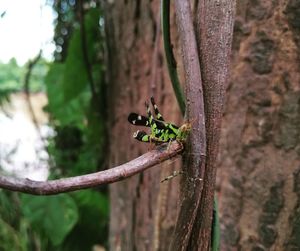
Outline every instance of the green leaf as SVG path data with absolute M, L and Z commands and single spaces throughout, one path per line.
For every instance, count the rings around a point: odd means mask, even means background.
M 90 190 L 81 190 L 83 191 L 78 191 L 71 194 L 75 197 L 74 198 L 78 204 L 79 207 L 86 207 L 91 209 L 94 213 L 96 218 L 102 217 L 107 218 L 109 214 L 109 210 L 108 205 L 109 205 L 108 198 L 98 191 Z M 94 220 L 95 218 L 91 218 Z
M 46 87 L 47 85 L 48 103 L 48 109 L 55 114 L 56 113 L 60 110 L 63 103 L 63 96 L 61 88 L 63 77 L 64 68 L 65 68 L 64 64 L 58 63 L 53 63 L 50 68 L 45 79 Z
M 69 195 L 65 194 L 60 194 L 62 195 L 52 196 L 35 197 L 28 195 L 22 195 L 21 199 L 22 203 L 22 211 L 24 215 L 32 225 L 35 230 L 43 233 L 46 237 L 50 239 L 53 245 L 57 245 L 61 244 L 67 235 L 72 229 L 78 220 L 78 212 L 77 207 L 73 199 Z
M 88 93 L 82 93 L 77 99 L 69 100 L 65 100 L 64 91 L 64 74 L 66 66 L 61 63 L 53 63 L 50 68 L 45 79 L 47 89 L 48 99 L 48 105 L 46 108 L 47 111 L 51 113 L 52 117 L 56 120 L 60 122 L 61 125 L 66 125 L 71 124 L 76 125 L 81 125 L 83 122 L 85 116 L 84 116 L 88 102 L 87 101 L 90 97 Z
M 66 59 L 64 77 L 63 81 L 64 93 L 64 97 L 65 101 L 69 101 L 76 97 L 83 91 L 88 87 L 88 80 L 85 63 L 82 50 L 80 31 L 76 30 L 72 36 L 68 50 L 68 55 Z
M 65 66 L 65 70 L 63 83 L 64 87 L 64 97 L 66 101 L 69 101 L 76 97 L 85 90 L 89 90 L 89 83 L 86 64 L 83 52 L 82 43 L 82 38 L 80 29 L 78 28 L 72 35 L 68 49 L 68 55 L 66 59 Z M 84 22 L 86 33 L 85 41 L 86 43 L 85 53 L 91 66 L 95 63 L 98 53 L 98 42 L 100 39 L 99 20 L 100 16 L 100 12 L 96 9 L 91 9 L 85 16 L 85 22 Z M 94 69 L 89 69 L 90 72 Z M 98 72 L 101 69 L 97 69 Z

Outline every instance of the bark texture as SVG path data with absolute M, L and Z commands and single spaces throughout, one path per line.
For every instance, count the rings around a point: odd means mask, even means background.
M 153 94 L 165 119 L 181 125 L 182 121 L 179 111 L 163 61 L 161 33 L 156 29 L 160 28 L 159 1 L 150 1 L 130 0 L 128 1 L 108 1 L 105 5 L 106 25 L 109 53 L 108 57 L 109 67 L 109 73 L 110 127 L 110 165 L 112 166 L 129 160 L 140 155 L 149 149 L 149 145 L 137 141 L 132 138 L 133 132 L 140 128 L 134 128 L 127 121 L 127 117 L 130 112 L 146 113 L 144 102 Z M 174 168 L 174 163 L 158 166 L 137 176 L 110 186 L 111 217 L 110 222 L 110 250 L 140 250 L 167 250 L 174 227 L 177 211 L 177 204 L 179 191 L 178 186 L 179 178 L 175 178 L 168 182 L 160 183 L 162 179 L 171 174 Z
M 300 0 L 289 0 L 285 1 L 241 0 L 237 2 L 237 12 L 234 30 L 232 61 L 231 81 L 227 88 L 227 98 L 222 131 L 217 183 L 220 196 L 220 208 L 222 231 L 222 250 L 300 250 L 300 154 L 300 5 Z
M 300 184 L 300 11 L 300 0 L 275 0 L 271 1 L 257 0 L 238 0 L 237 7 L 234 34 L 232 58 L 231 81 L 227 87 L 226 104 L 222 125 L 220 152 L 218 160 L 217 191 L 218 189 L 221 220 L 221 250 L 250 250 L 254 251 L 273 250 L 300 250 Z M 144 101 L 153 94 L 168 120 L 180 124 L 179 111 L 173 99 L 172 89 L 162 63 L 161 42 L 157 42 L 157 30 L 159 7 L 159 1 L 126 0 L 128 1 L 106 1 L 106 24 L 109 46 L 109 58 L 110 138 L 110 166 L 120 164 L 139 155 L 147 150 L 147 146 L 134 141 L 131 136 L 135 129 L 127 124 L 127 114 L 132 111 L 144 113 Z M 177 179 L 160 184 L 159 180 L 171 173 L 173 166 L 159 166 L 138 176 L 111 186 L 111 207 L 110 244 L 111 250 L 167 250 L 174 227 L 177 213 L 178 190 Z M 203 209 L 211 207 L 203 202 Z M 212 199 L 212 193 L 209 189 L 208 195 Z M 203 224 L 208 226 L 209 218 Z

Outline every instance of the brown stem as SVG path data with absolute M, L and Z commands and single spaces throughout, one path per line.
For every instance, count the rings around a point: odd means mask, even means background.
M 37 195 L 50 195 L 82 189 L 94 187 L 119 181 L 132 176 L 173 157 L 183 152 L 183 145 L 175 141 L 168 146 L 168 144 L 163 145 L 154 150 L 148 152 L 139 157 L 124 164 L 107 170 L 85 175 L 48 181 L 35 181 L 28 179 L 24 179 L 2 176 L 0 176 L 0 188 Z
M 39 53 L 33 60 L 29 61 L 27 68 L 27 69 L 24 80 L 24 90 L 28 106 L 29 111 L 31 115 L 33 123 L 40 138 L 43 141 L 42 135 L 41 135 L 37 119 L 35 115 L 34 111 L 30 98 L 30 78 L 34 67 L 37 63 L 41 57 L 42 50 Z
M 190 238 L 200 200 L 203 184 L 203 174 L 205 162 L 206 150 L 205 121 L 203 95 L 200 66 L 196 41 L 192 17 L 190 5 L 189 1 L 175 0 L 175 11 L 181 43 L 185 78 L 186 84 L 186 116 L 187 120 L 192 122 L 192 129 L 187 143 L 186 156 L 184 163 L 183 171 L 188 173 L 187 178 L 183 183 L 181 188 L 182 196 L 179 213 L 169 250 L 186 250 L 190 242 Z
M 209 250 L 210 246 L 211 226 L 215 184 L 216 168 L 215 164 L 218 151 L 218 147 L 220 135 L 221 122 L 225 91 L 225 87 L 228 81 L 230 56 L 234 17 L 235 0 L 219 0 L 217 1 L 199 1 L 198 3 L 195 21 L 198 48 L 201 52 L 200 57 L 202 78 L 204 90 L 206 121 L 207 151 L 203 189 L 201 200 L 192 234 L 191 250 Z

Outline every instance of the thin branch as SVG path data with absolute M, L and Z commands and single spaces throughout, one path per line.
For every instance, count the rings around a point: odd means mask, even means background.
M 0 188 L 36 195 L 50 195 L 73 191 L 88 188 L 94 187 L 119 181 L 132 176 L 173 157 L 183 152 L 183 148 L 182 144 L 175 141 L 168 146 L 168 144 L 163 145 L 154 150 L 148 152 L 139 157 L 124 164 L 107 170 L 85 175 L 48 181 L 35 181 L 28 179 L 23 179 L 11 177 L 0 176 Z
M 30 80 L 33 68 L 37 63 L 41 57 L 42 51 L 40 50 L 38 55 L 32 60 L 30 60 L 28 64 L 27 69 L 24 80 L 24 90 L 28 106 L 29 111 L 31 115 L 33 123 L 39 136 L 42 141 L 44 140 L 40 132 L 39 126 L 38 123 L 30 98 Z
M 190 142 L 188 142 L 186 152 L 187 157 L 184 162 L 184 171 L 188 173 L 188 179 L 185 180 L 182 187 L 182 199 L 178 217 L 169 250 L 187 250 L 190 242 L 190 238 L 199 204 L 203 187 L 202 178 L 203 180 L 206 152 L 205 118 L 203 95 L 201 76 L 200 65 L 192 17 L 190 5 L 189 1 L 175 0 L 175 8 L 176 16 L 181 43 L 185 78 L 186 84 L 186 95 L 187 99 L 186 116 L 189 121 L 193 121 L 192 128 L 189 138 Z
M 172 47 L 170 33 L 170 0 L 161 0 L 161 15 L 162 21 L 163 39 L 165 54 L 168 68 L 169 74 L 175 95 L 182 114 L 183 114 L 184 117 L 185 111 L 185 101 L 184 97 L 178 76 L 177 70 L 177 66 Z
M 161 0 L 161 12 L 163 28 L 163 37 L 164 45 L 166 56 L 170 79 L 171 79 L 174 92 L 182 114 L 184 117 L 185 109 L 185 102 L 182 90 L 179 82 L 178 75 L 176 68 L 176 63 L 173 52 L 172 47 L 170 36 L 170 26 L 169 22 L 170 18 L 170 0 Z M 212 225 L 212 251 L 219 250 L 220 234 L 220 229 L 218 211 L 217 204 L 218 206 L 216 194 L 214 200 L 213 216 Z M 193 15 L 195 17 L 197 13 L 197 7 L 200 1 L 194 0 Z

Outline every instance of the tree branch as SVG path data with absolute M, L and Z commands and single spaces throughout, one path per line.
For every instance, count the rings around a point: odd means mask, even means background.
M 42 51 L 40 50 L 37 56 L 33 59 L 28 62 L 27 69 L 24 80 L 24 90 L 28 106 L 29 111 L 31 115 L 33 123 L 39 136 L 42 141 L 44 141 L 44 140 L 41 134 L 36 116 L 34 112 L 33 106 L 30 99 L 30 80 L 33 68 L 37 64 L 41 57 L 42 53 Z
M 187 142 L 186 157 L 184 161 L 183 171 L 188 173 L 187 178 L 181 186 L 182 196 L 180 209 L 169 250 L 187 250 L 190 240 L 191 233 L 199 205 L 203 184 L 202 182 L 205 163 L 206 149 L 205 123 L 203 93 L 200 66 L 196 41 L 190 5 L 189 1 L 175 0 L 175 8 L 176 16 L 181 43 L 186 87 L 187 106 L 186 109 L 186 117 L 188 121 L 192 121 L 192 129 L 189 136 L 189 142 Z
M 10 177 L 0 176 L 0 188 L 36 195 L 50 195 L 73 191 L 88 188 L 94 187 L 119 181 L 132 176 L 173 157 L 183 152 L 183 148 L 182 144 L 176 141 L 169 144 L 171 145 L 165 144 L 158 147 L 158 148 L 148 152 L 137 158 L 119 166 L 103 171 L 79 176 L 48 181 L 35 181 L 28 179 L 23 179 Z

